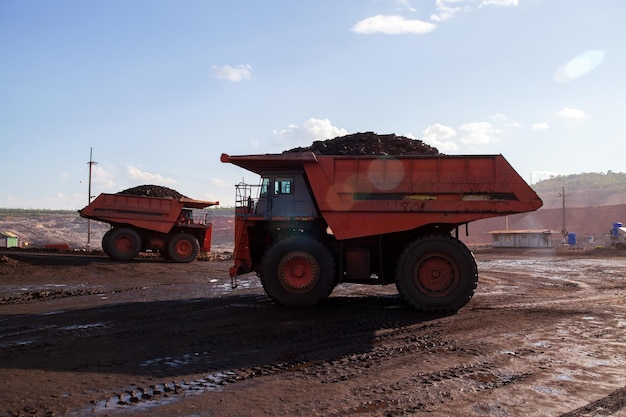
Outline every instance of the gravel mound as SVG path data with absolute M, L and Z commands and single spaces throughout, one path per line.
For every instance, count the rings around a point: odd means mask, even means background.
M 178 199 L 187 197 L 174 190 L 167 187 L 155 185 L 142 185 L 135 187 L 131 188 L 118 192 L 117 194 L 137 196 L 153 197 L 166 198 Z
M 357 133 L 322 141 L 315 141 L 310 147 L 298 147 L 283 152 L 283 153 L 302 152 L 311 152 L 321 155 L 438 155 L 439 151 L 435 148 L 426 144 L 422 141 L 392 134 L 379 135 L 373 132 L 365 132 L 363 133 Z

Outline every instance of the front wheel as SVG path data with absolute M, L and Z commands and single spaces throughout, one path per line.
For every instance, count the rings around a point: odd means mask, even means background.
M 136 257 L 140 251 L 141 247 L 141 238 L 138 232 L 131 228 L 127 227 L 121 227 L 112 230 L 110 234 L 104 242 L 107 248 L 103 250 L 113 259 L 121 261 L 125 261 L 130 260 Z
M 199 252 L 199 242 L 194 236 L 188 233 L 179 233 L 175 235 L 168 241 L 166 249 L 164 253 L 166 259 L 170 259 L 175 262 L 182 263 L 189 263 L 196 259 Z
M 456 311 L 468 303 L 472 297 L 478 281 L 478 269 L 472 253 L 462 242 L 447 235 L 434 235 L 424 237 L 414 241 L 406 247 L 400 256 L 396 269 L 396 286 L 401 296 L 416 309 L 424 311 Z
M 266 251 L 261 264 L 260 276 L 263 287 L 268 296 L 281 305 L 292 307 L 307 307 L 315 305 L 330 295 L 334 286 L 335 264 L 331 253 L 322 243 L 312 238 L 301 236 L 297 236 L 284 239 L 277 242 Z
M 109 248 L 109 244 L 111 235 L 114 229 L 110 229 L 103 235 L 102 240 L 102 249 L 105 254 L 109 256 L 111 255 L 108 252 Z

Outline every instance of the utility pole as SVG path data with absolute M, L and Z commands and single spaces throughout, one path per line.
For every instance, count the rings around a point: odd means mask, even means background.
M 562 188 L 562 192 L 558 195 L 562 197 L 562 234 L 565 238 L 568 234 L 568 232 L 566 226 L 565 204 L 565 199 L 566 195 L 565 191 L 565 187 Z
M 90 156 L 88 164 L 89 166 L 88 194 L 88 206 L 91 202 L 92 198 L 92 168 L 94 164 L 96 164 L 92 157 L 93 148 L 90 148 Z M 91 239 L 91 221 L 92 220 L 88 219 L 87 228 L 87 240 L 86 251 L 90 253 Z

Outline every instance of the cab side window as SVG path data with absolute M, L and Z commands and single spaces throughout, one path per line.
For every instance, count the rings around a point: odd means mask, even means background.
M 274 185 L 274 194 L 276 195 L 289 194 L 293 194 L 293 178 L 276 178 Z

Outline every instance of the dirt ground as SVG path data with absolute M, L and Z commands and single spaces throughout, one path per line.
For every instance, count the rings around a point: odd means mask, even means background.
M 474 251 L 481 272 L 477 293 L 467 306 L 451 316 L 416 313 L 399 298 L 394 287 L 338 286 L 326 303 L 311 309 L 289 309 L 276 306 L 266 297 L 256 276 L 241 276 L 236 289 L 231 288 L 227 261 L 174 264 L 153 257 L 122 263 L 101 256 L 36 254 L 13 251 L 0 252 L 0 415 L 5 416 L 375 416 L 626 416 L 626 253 L 609 250 L 515 250 L 490 250 Z

